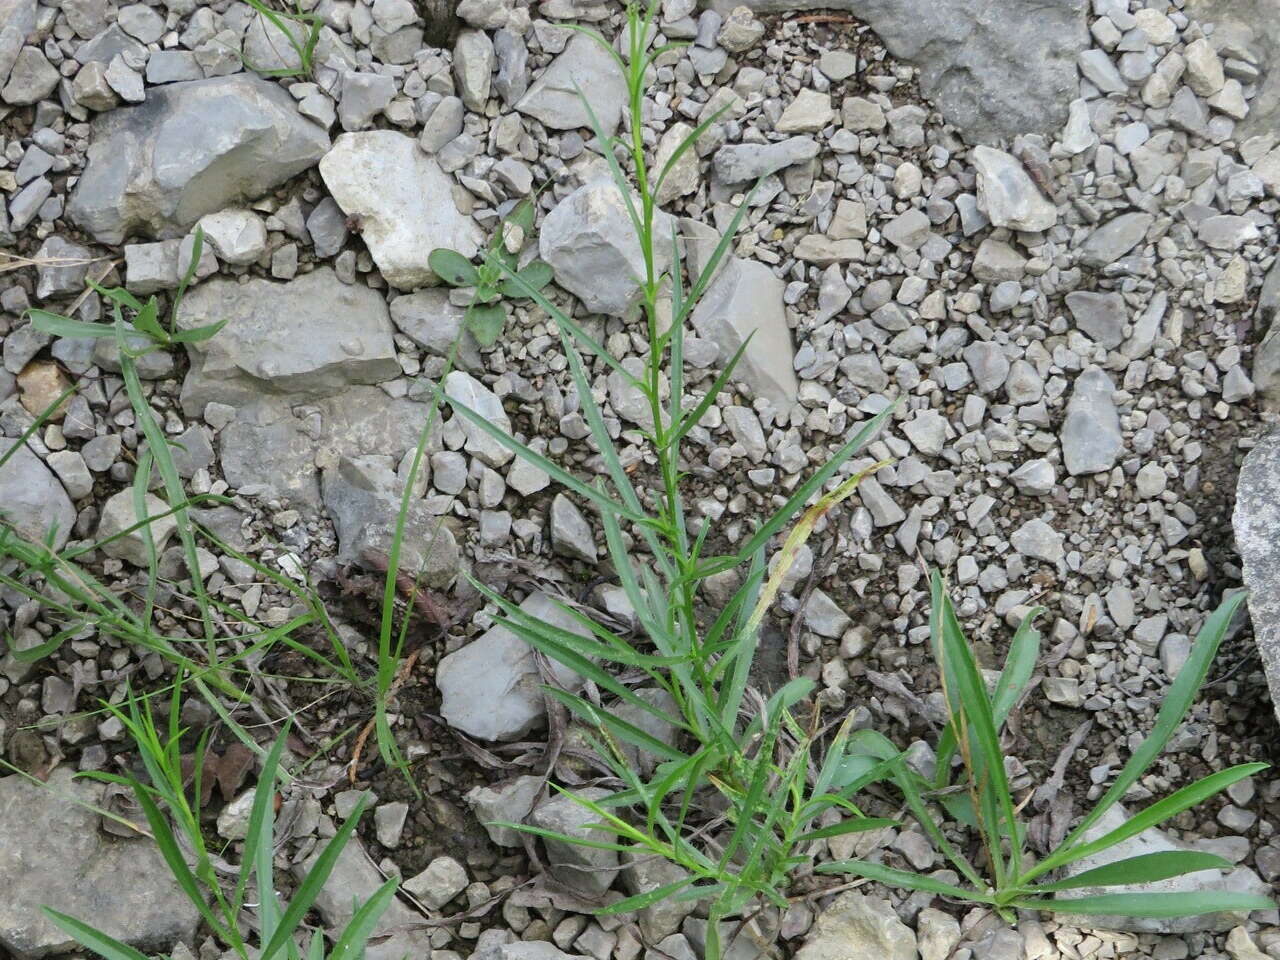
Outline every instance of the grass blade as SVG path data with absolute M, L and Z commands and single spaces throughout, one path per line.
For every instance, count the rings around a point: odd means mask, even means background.
M 1034 889 L 1038 892 L 1051 892 L 1095 886 L 1115 886 L 1154 882 L 1190 873 L 1214 869 L 1229 870 L 1234 866 L 1231 862 L 1217 855 L 1195 851 L 1170 850 L 1135 856 L 1095 868 L 1056 882 L 1039 885 Z
M 1203 890 L 1194 892 L 1138 893 L 1103 894 L 1098 896 L 1047 900 L 1023 900 L 1016 905 L 1023 908 L 1086 915 L 1136 916 L 1154 918 L 1177 918 L 1223 912 L 1245 913 L 1255 910 L 1270 910 L 1275 906 L 1269 897 L 1226 891 Z

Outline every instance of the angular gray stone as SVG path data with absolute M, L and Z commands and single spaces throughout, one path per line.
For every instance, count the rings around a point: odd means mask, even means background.
M 439 282 L 427 263 L 431 251 L 439 247 L 449 248 L 468 258 L 474 257 L 480 244 L 479 228 L 471 218 L 459 212 L 453 199 L 451 179 L 443 172 L 435 159 L 422 152 L 413 138 L 394 131 L 382 130 L 342 134 L 320 163 L 320 174 L 334 199 L 345 214 L 360 219 L 362 237 L 385 280 L 396 288 L 409 289 Z
M 750 340 L 734 372 L 734 380 L 748 386 L 755 396 L 767 399 L 778 412 L 789 412 L 797 400 L 799 387 L 794 368 L 794 350 L 783 303 L 784 283 L 764 264 L 735 257 L 728 260 L 723 270 L 710 285 L 692 315 L 692 324 L 699 335 L 715 343 L 719 349 L 718 364 L 725 364 L 750 336 Z
M 442 695 L 441 714 L 449 724 L 470 736 L 489 741 L 515 741 L 545 724 L 545 707 L 541 675 L 532 649 L 504 625 L 496 624 L 477 639 L 443 658 L 436 669 L 436 684 Z M 590 632 L 562 610 L 545 594 L 536 591 L 519 606 L 527 615 L 583 637 L 591 636 Z M 573 692 L 582 688 L 582 678 L 554 660 L 550 668 L 558 683 Z
M 717 181 L 730 185 L 751 182 L 796 164 L 814 159 L 820 150 L 815 138 L 804 136 L 795 136 L 782 141 L 764 144 L 748 143 L 726 145 L 719 148 L 713 156 L 712 169 Z
M 1124 327 L 1128 319 L 1128 311 L 1122 295 L 1114 292 L 1097 292 L 1073 291 L 1066 296 L 1065 301 L 1072 314 L 1077 327 L 1095 342 L 1110 350 L 1118 347 L 1124 341 Z
M 474 377 L 464 371 L 454 369 L 445 379 L 444 392 L 449 399 L 459 403 L 505 433 L 511 433 L 511 422 L 504 409 L 500 398 Z M 461 414 L 454 414 L 460 418 L 460 425 L 466 437 L 465 449 L 479 458 L 490 467 L 500 468 L 514 457 L 513 451 Z
M 1213 24 L 1214 30 L 1210 41 L 1216 49 L 1223 51 L 1228 49 L 1247 53 L 1246 60 L 1262 68 L 1256 91 L 1250 103 L 1249 116 L 1235 125 L 1235 136 L 1241 143 L 1253 136 L 1272 135 L 1280 128 L 1280 44 L 1280 32 L 1273 28 L 1280 19 L 1280 0 L 1188 0 L 1185 10 L 1188 16 L 1202 24 Z
M 584 94 L 606 135 L 612 134 L 619 124 L 627 96 L 626 84 L 613 57 L 591 37 L 575 32 L 564 49 L 532 84 L 514 108 L 519 112 L 535 118 L 551 130 L 566 130 L 590 127 L 590 120 L 579 96 L 579 90 Z
M 1123 438 L 1118 415 L 1112 397 L 1115 387 L 1113 381 L 1101 367 L 1091 366 L 1077 376 L 1060 435 L 1064 462 L 1069 474 L 1073 476 L 1096 473 L 1109 470 L 1113 467 L 1123 448 Z
M 1009 154 L 986 146 L 977 146 L 970 154 L 977 172 L 977 192 L 979 206 L 986 214 L 993 225 L 1021 231 L 1033 232 L 1047 230 L 1057 222 L 1056 206 L 1042 194 L 1027 172 L 1021 161 Z
M 317 163 L 330 145 L 326 132 L 299 114 L 292 98 L 280 87 L 246 72 L 234 75 L 168 85 L 151 91 L 144 105 L 110 111 L 93 120 L 86 167 L 68 203 L 67 215 L 102 243 L 120 244 L 126 236 L 139 233 L 164 238 L 181 237 L 200 217 L 243 200 L 256 199 L 273 187 Z
M 552 500 L 550 522 L 550 531 L 553 550 L 572 559 L 577 559 L 589 564 L 595 564 L 599 558 L 593 534 L 590 525 L 581 511 L 565 494 L 560 493 Z
M 104 784 L 74 778 L 71 765 L 58 766 L 43 785 L 17 775 L 0 778 L 0 887 L 7 892 L 0 899 L 0 946 L 18 960 L 28 960 L 81 949 L 70 937 L 52 924 L 40 910 L 45 906 L 94 925 L 99 931 L 144 951 L 168 953 L 177 941 L 192 943 L 199 917 L 194 907 L 178 887 L 153 841 L 145 838 L 124 839 L 103 833 L 95 807 L 102 806 Z
M 354 838 L 340 850 L 333 869 L 314 903 L 325 925 L 335 937 L 349 922 L 357 905 L 366 902 L 386 880 L 364 850 L 359 838 Z M 393 897 L 373 930 L 374 940 L 365 949 L 365 960 L 402 960 L 406 957 L 427 957 L 431 951 L 429 931 L 415 926 L 421 919 L 420 914 L 402 901 Z M 300 880 L 315 867 L 320 849 L 311 856 L 293 867 L 294 879 Z
M 539 232 L 540 257 L 553 268 L 556 283 L 579 298 L 589 311 L 623 317 L 635 308 L 641 297 L 640 284 L 645 274 L 645 262 L 623 195 L 611 180 L 599 180 L 582 186 L 566 197 L 545 218 Z M 675 223 L 666 213 L 656 210 L 654 220 L 655 235 L 667 241 L 659 244 L 654 269 L 658 272 L 666 271 L 671 261 L 670 237 Z
M 376 386 L 352 386 L 334 395 L 295 407 L 296 398 L 265 395 L 236 408 L 235 418 L 219 432 L 220 462 L 224 477 L 233 488 L 259 496 L 290 500 L 294 505 L 314 511 L 321 503 L 317 462 L 333 464 L 342 456 L 383 455 L 398 459 L 416 446 L 430 414 L 430 404 L 406 398 L 392 398 Z
M 36 295 L 40 300 L 77 294 L 85 289 L 85 278 L 94 256 L 87 247 L 55 235 L 47 238 L 36 253 L 38 277 Z
M 1166 892 L 1192 894 L 1209 891 L 1223 891 L 1271 896 L 1271 885 L 1263 882 L 1249 867 L 1239 866 L 1228 872 L 1202 871 L 1152 883 L 1100 888 L 1081 887 L 1071 893 L 1072 897 L 1109 894 Z M 1116 916 L 1071 917 L 1065 911 L 1059 915 L 1061 923 L 1102 929 L 1170 935 L 1203 931 L 1219 932 L 1228 930 L 1243 922 L 1244 916 L 1231 913 L 1215 913 L 1164 919 Z M 1176 850 L 1194 850 L 1198 847 L 1177 842 L 1159 829 L 1148 828 L 1137 835 L 1093 856 L 1080 859 L 1066 868 L 1066 876 L 1072 876 L 1131 857 Z M 1125 823 L 1129 815 L 1122 805 L 1116 803 L 1081 837 L 1086 842 L 1095 840 Z
M 390 316 L 396 328 L 432 356 L 447 357 L 464 326 L 466 309 L 452 302 L 447 288 L 428 288 L 396 297 L 390 304 Z M 479 347 L 472 334 L 468 331 L 463 333 L 459 343 L 456 361 L 458 367 L 473 373 L 479 372 L 483 367 Z
M 1256 314 L 1258 326 L 1264 330 L 1263 339 L 1255 349 L 1251 378 L 1261 398 L 1264 408 L 1273 411 L 1280 411 L 1280 260 L 1270 269 L 1259 294 Z
M 917 954 L 915 933 L 901 921 L 888 901 L 849 891 L 841 894 L 819 914 L 804 943 L 795 954 L 796 960 L 851 960 L 865 957 L 880 960 L 915 960 Z
M 99 540 L 116 536 L 144 519 L 137 507 L 132 489 L 125 489 L 113 495 L 102 504 L 97 536 Z M 145 497 L 145 519 L 151 520 L 147 527 L 157 555 L 163 552 L 169 538 L 176 530 L 177 525 L 167 503 L 148 492 Z M 139 528 L 106 544 L 101 548 L 107 555 L 121 559 L 139 567 L 147 567 L 149 563 L 147 539 L 144 528 Z
M 501 823 L 519 823 L 527 817 L 544 786 L 544 778 L 536 776 L 518 776 L 511 780 L 491 785 L 478 785 L 468 792 L 465 798 L 474 811 L 477 818 L 495 844 L 507 847 L 518 847 L 522 845 L 521 833 L 510 827 L 502 826 Z
M 618 872 L 619 860 L 617 851 L 582 846 L 558 840 L 544 839 L 551 875 L 563 884 L 589 897 L 600 897 L 609 889 Z M 610 842 L 614 835 L 610 831 L 588 828 L 590 824 L 598 823 L 600 818 L 588 808 L 565 795 L 558 795 L 537 806 L 528 818 L 529 823 L 540 828 L 576 838 L 605 842 Z M 588 788 L 574 791 L 585 799 L 598 801 L 610 795 L 610 791 L 597 788 Z
M 56 87 L 60 77 L 57 68 L 53 66 L 38 47 L 24 45 L 10 71 L 7 82 L 0 91 L 0 101 L 17 106 L 33 104 L 50 95 Z
M 323 267 L 283 284 L 256 278 L 243 285 L 232 279 L 212 279 L 190 290 L 180 306 L 179 326 L 186 329 L 226 320 L 226 324 L 213 338 L 187 345 L 191 366 L 182 390 L 182 404 L 190 416 L 199 415 L 210 400 L 238 406 L 264 393 L 288 393 L 304 399 L 332 395 L 350 384 L 375 383 L 400 376 L 388 310 L 381 294 L 364 286 L 342 284 L 332 269 Z
M 1243 562 L 1244 582 L 1249 591 L 1248 607 L 1253 624 L 1254 640 L 1263 663 L 1276 713 L 1280 717 L 1280 427 L 1264 435 L 1244 460 L 1237 482 L 1233 524 L 1237 549 Z
M 1010 536 L 1010 543 L 1016 552 L 1022 555 L 1050 563 L 1057 563 L 1064 558 L 1063 536 L 1052 528 L 1047 522 L 1040 518 L 1033 518 L 1025 523 Z
M 943 115 L 963 131 L 970 142 L 990 142 L 1029 132 L 1057 133 L 1066 119 L 1068 103 L 1078 95 L 1077 55 L 1091 46 L 1085 22 L 1086 0 L 1028 0 L 1013 5 L 1003 0 L 747 0 L 746 5 L 759 14 L 825 7 L 850 12 L 871 26 L 896 58 L 912 61 L 918 68 L 921 93 L 935 103 Z M 717 0 L 714 7 L 726 15 L 744 0 Z
M 342 457 L 337 465 L 324 470 L 321 491 L 325 506 L 334 523 L 339 542 L 338 561 L 369 566 L 370 555 L 389 556 L 397 524 L 404 484 L 397 476 L 390 456 Z M 434 589 L 447 589 L 458 576 L 460 551 L 452 530 L 428 510 L 426 502 L 415 496 L 410 500 L 401 547 L 400 568 L 412 577 L 421 576 L 421 584 Z
M 464 30 L 459 33 L 453 52 L 453 69 L 461 99 L 468 109 L 482 113 L 489 96 L 492 73 L 495 67 L 496 57 L 493 42 L 484 30 Z
M 64 487 L 44 463 L 24 444 L 0 468 L 0 514 L 26 539 L 37 542 L 44 541 L 52 529 L 54 536 L 52 542 L 54 549 L 59 550 L 65 545 L 76 519 L 76 512 Z M 18 441 L 0 438 L 0 456 L 7 454 Z
M 1139 212 L 1131 212 L 1117 216 L 1094 230 L 1081 247 L 1078 258 L 1083 265 L 1097 269 L 1104 268 L 1122 257 L 1143 241 L 1154 220 L 1152 215 Z

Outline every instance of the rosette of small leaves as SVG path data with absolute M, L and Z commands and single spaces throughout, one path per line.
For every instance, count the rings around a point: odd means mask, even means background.
M 448 285 L 474 291 L 465 316 L 465 324 L 481 347 L 492 346 L 501 334 L 508 315 L 508 308 L 504 300 L 511 298 L 528 298 L 530 289 L 539 291 L 551 280 L 552 270 L 545 262 L 534 260 L 522 268 L 518 267 L 519 251 L 532 231 L 535 211 L 531 198 L 520 202 L 500 223 L 484 255 L 483 262 L 477 265 L 456 251 L 446 248 L 434 249 L 428 259 L 429 267 Z

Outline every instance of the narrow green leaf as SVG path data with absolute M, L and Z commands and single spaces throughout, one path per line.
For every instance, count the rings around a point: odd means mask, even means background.
M 1079 873 L 1071 877 L 1051 883 L 1038 885 L 1034 888 L 1036 892 L 1051 892 L 1088 887 L 1118 886 L 1154 882 L 1190 873 L 1214 869 L 1229 870 L 1234 866 L 1231 862 L 1217 855 L 1195 851 L 1170 850 L 1130 857 Z
M 36 330 L 53 336 L 69 338 L 99 338 L 115 336 L 114 328 L 109 324 L 84 322 L 36 308 L 29 308 L 26 313 L 30 318 L 32 327 Z
M 1111 786 L 1067 837 L 1062 846 L 1069 847 L 1093 825 L 1114 803 L 1118 802 L 1151 765 L 1180 725 L 1195 699 L 1236 611 L 1245 598 L 1244 592 L 1238 592 L 1225 600 L 1210 614 L 1194 642 L 1190 653 L 1178 675 L 1163 695 L 1155 723 L 1149 736 L 1130 757 Z
M 47 907 L 42 907 L 41 912 L 56 926 L 82 946 L 108 960 L 150 960 L 145 954 L 81 921 Z
M 1074 898 L 1057 898 L 1050 900 L 1023 899 L 1015 905 L 1022 908 L 1083 915 L 1136 916 L 1154 918 L 1177 918 L 1224 912 L 1240 913 L 1274 909 L 1274 902 L 1266 896 L 1226 891 L 1203 890 L 1194 892 L 1138 893 L 1122 893 Z
M 814 867 L 816 873 L 833 874 L 851 874 L 868 878 L 890 886 L 928 892 L 965 901 L 985 903 L 992 902 L 990 897 L 977 891 L 949 884 L 930 876 L 897 869 L 858 859 L 848 859 L 821 863 Z
M 365 948 L 380 919 L 390 905 L 398 887 L 398 878 L 392 877 L 382 884 L 369 900 L 364 903 L 354 914 L 342 932 L 329 954 L 329 960 L 359 960 L 363 957 Z
M 686 878 L 662 885 L 652 890 L 631 896 L 615 902 L 597 911 L 601 915 L 615 915 L 643 909 L 653 904 L 666 899 L 677 893 L 694 882 L 695 877 Z
M 866 817 L 861 818 L 851 817 L 833 825 L 806 832 L 796 837 L 796 842 L 802 842 L 846 835 L 899 826 L 899 821 L 891 819 Z
M 1181 812 L 1199 804 L 1239 781 L 1267 769 L 1268 764 L 1255 762 L 1237 765 L 1209 775 L 1144 808 L 1130 817 L 1121 825 L 1093 841 L 1070 844 L 1066 841 L 1022 879 L 1028 880 L 1054 869 L 1077 861 L 1111 847 L 1167 820 Z

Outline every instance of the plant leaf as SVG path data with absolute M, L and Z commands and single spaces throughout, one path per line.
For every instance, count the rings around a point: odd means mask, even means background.
M 507 309 L 501 304 L 474 303 L 467 308 L 465 316 L 467 327 L 477 342 L 482 347 L 490 347 L 496 342 L 501 334 L 507 319 Z
M 109 960 L 149 960 L 146 955 L 132 947 L 119 941 L 83 922 L 47 907 L 42 907 L 41 911 L 52 923 L 84 947 Z
M 1154 882 L 1190 873 L 1214 869 L 1230 870 L 1234 864 L 1224 858 L 1216 855 L 1197 851 L 1170 850 L 1130 857 L 1092 869 L 1053 883 L 1039 885 L 1034 889 L 1038 892 L 1052 892 L 1084 887 L 1125 885 Z
M 446 248 L 436 248 L 428 255 L 428 266 L 442 281 L 452 286 L 459 287 L 475 286 L 479 280 L 478 270 L 468 259 L 456 251 Z
M 1223 912 L 1244 912 L 1273 909 L 1275 905 L 1270 898 L 1259 895 L 1225 891 L 1203 890 L 1190 892 L 1140 893 L 1122 893 L 1074 898 L 1058 898 L 1051 900 L 1024 900 L 1017 903 L 1019 907 L 1065 913 L 1089 915 L 1137 916 L 1155 918 L 1176 918 Z

